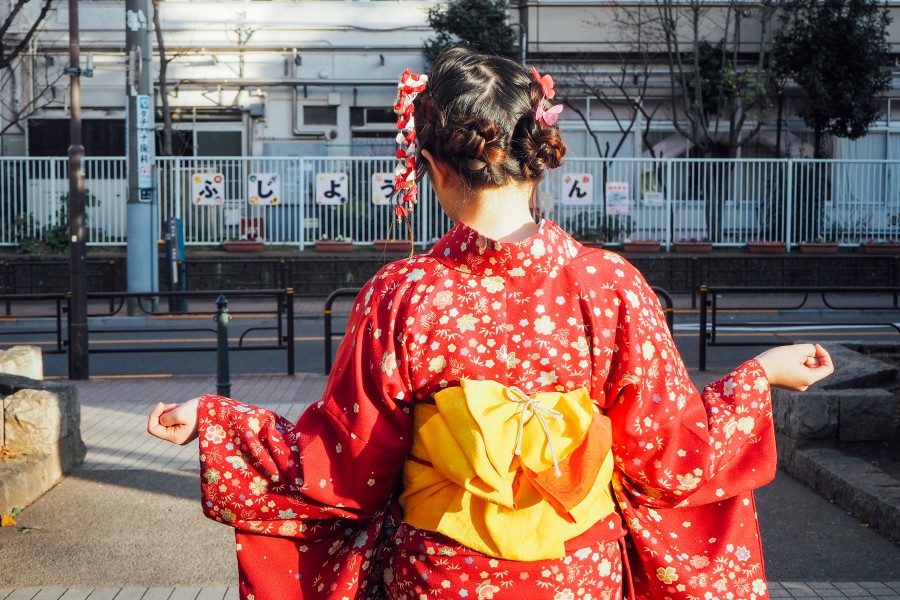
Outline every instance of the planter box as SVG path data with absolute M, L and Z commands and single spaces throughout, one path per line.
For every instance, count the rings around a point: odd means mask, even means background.
M 353 243 L 350 241 L 324 240 L 315 240 L 315 249 L 317 252 L 330 253 L 347 253 L 353 251 Z
M 374 248 L 377 252 L 392 253 L 410 253 L 412 249 L 412 242 L 408 240 L 380 239 L 376 239 L 373 243 Z
M 676 253 L 695 254 L 707 254 L 712 252 L 712 242 L 675 242 L 674 246 Z
M 813 254 L 817 255 L 828 254 L 833 254 L 837 252 L 838 248 L 837 243 L 831 242 L 802 242 L 797 246 L 802 254 Z
M 876 255 L 900 255 L 900 243 L 875 243 L 869 244 L 865 243 L 860 245 L 865 254 Z
M 748 242 L 747 247 L 750 253 L 757 254 L 782 254 L 786 252 L 786 242 L 764 241 L 759 242 Z
M 583 246 L 593 248 L 604 248 L 604 242 L 600 241 L 583 241 L 579 240 L 579 243 Z
M 224 249 L 228 252 L 263 252 L 263 242 L 254 240 L 226 240 L 223 244 Z
M 654 253 L 660 250 L 660 240 L 633 240 L 629 242 L 623 242 L 622 247 L 625 252 L 646 253 Z

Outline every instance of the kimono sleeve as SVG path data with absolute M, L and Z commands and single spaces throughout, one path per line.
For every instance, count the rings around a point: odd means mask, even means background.
M 694 387 L 673 342 L 655 294 L 635 270 L 618 290 L 618 310 L 615 340 L 605 392 L 608 399 L 605 413 L 612 421 L 615 470 L 613 484 L 617 502 L 630 534 L 627 542 L 632 559 L 632 584 L 636 598 L 666 598 L 678 600 L 712 597 L 760 600 L 768 597 L 756 511 L 751 490 L 770 481 L 774 476 L 776 460 L 769 385 L 761 366 L 753 359 L 699 393 Z
M 610 401 L 604 412 L 612 420 L 615 460 L 623 485 L 637 502 L 661 507 L 714 502 L 758 487 L 773 479 L 776 463 L 770 392 L 765 373 L 757 361 L 748 361 L 724 378 L 711 384 L 698 394 L 668 330 L 657 296 L 633 267 L 619 289 L 615 343 L 605 393 Z
M 411 441 L 411 411 L 405 402 L 410 396 L 402 329 L 395 326 L 404 303 L 384 281 L 377 278 L 364 287 L 353 306 L 345 336 L 341 344 L 323 397 L 305 410 L 295 425 L 272 412 L 216 396 L 202 397 L 198 414 L 201 452 L 201 482 L 204 512 L 208 517 L 242 530 L 308 539 L 318 536 L 327 524 L 315 520 L 367 519 L 385 504 L 397 486 Z

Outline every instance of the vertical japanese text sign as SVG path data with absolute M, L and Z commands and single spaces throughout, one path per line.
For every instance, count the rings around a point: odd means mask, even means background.
M 276 205 L 281 202 L 280 185 L 280 179 L 278 173 L 251 173 L 248 178 L 248 204 L 264 206 L 271 205 Z
M 594 203 L 593 177 L 591 174 L 567 174 L 562 179 L 561 196 L 561 203 L 568 205 L 590 205 Z
M 345 205 L 348 201 L 348 177 L 346 173 L 316 173 L 316 203 L 320 205 Z
M 137 159 L 137 167 L 138 173 L 137 180 L 139 189 L 151 189 L 153 185 L 152 171 L 153 157 L 155 153 L 154 142 L 154 121 L 152 97 L 148 95 L 136 95 L 135 100 L 137 107 L 136 113 Z
M 193 204 L 204 206 L 215 206 L 224 204 L 224 175 L 220 173 L 195 173 L 192 179 L 192 194 Z
M 626 182 L 607 182 L 605 191 L 606 195 L 606 207 L 605 211 L 607 215 L 625 215 L 629 214 L 630 203 L 629 184 Z

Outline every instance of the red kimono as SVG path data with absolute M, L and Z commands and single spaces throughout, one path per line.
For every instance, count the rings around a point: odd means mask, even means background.
M 614 253 L 583 247 L 552 222 L 542 221 L 539 233 L 519 243 L 496 243 L 458 223 L 430 252 L 386 265 L 359 293 L 324 396 L 293 424 L 270 412 L 216 396 L 204 396 L 199 411 L 203 506 L 206 516 L 236 528 L 241 597 L 259 600 L 298 598 L 386 598 L 605 599 L 633 595 L 637 598 L 755 600 L 768 597 L 752 490 L 773 479 L 776 462 L 769 387 L 760 364 L 752 360 L 698 394 L 674 345 L 656 296 L 633 266 Z M 413 407 L 463 379 L 493 380 L 530 394 L 588 388 L 592 401 L 610 421 L 614 466 L 612 481 L 617 510 L 565 545 L 565 557 L 532 561 L 517 561 L 483 555 L 437 533 L 407 525 L 396 500 L 413 436 Z

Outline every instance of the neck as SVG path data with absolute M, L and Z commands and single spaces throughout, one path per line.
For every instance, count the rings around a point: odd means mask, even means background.
M 524 240 L 538 231 L 538 226 L 535 222 L 530 209 L 530 199 L 533 186 L 526 184 L 509 184 L 501 187 L 484 189 L 477 192 L 474 198 L 465 202 L 460 208 L 457 220 L 463 222 L 488 238 L 502 242 L 515 242 Z

